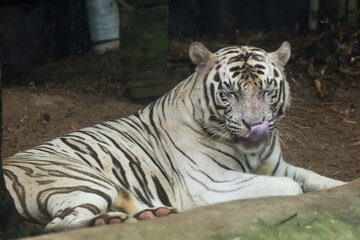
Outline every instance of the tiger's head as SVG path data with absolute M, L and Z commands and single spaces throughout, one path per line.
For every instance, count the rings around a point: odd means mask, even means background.
M 234 46 L 221 49 L 213 54 L 200 43 L 195 42 L 190 45 L 189 54 L 192 61 L 197 65 L 196 70 L 199 78 L 204 80 L 202 82 L 205 100 L 202 101 L 209 111 L 204 116 L 201 123 L 203 127 L 211 136 L 215 136 L 225 140 L 234 141 L 245 144 L 248 146 L 256 145 L 267 140 L 276 127 L 277 122 L 283 117 L 290 104 L 290 93 L 289 86 L 285 78 L 284 67 L 290 58 L 291 52 L 289 42 L 284 42 L 279 49 L 273 52 L 269 53 L 259 48 L 247 46 Z

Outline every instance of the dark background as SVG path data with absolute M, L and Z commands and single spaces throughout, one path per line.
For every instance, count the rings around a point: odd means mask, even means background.
M 84 0 L 1 0 L 0 5 L 0 42 L 3 50 L 2 55 L 3 65 L 20 65 L 37 62 L 43 62 L 49 59 L 55 60 L 90 51 L 90 42 L 88 29 L 86 8 Z M 168 0 L 169 10 L 169 38 L 192 38 L 196 39 L 205 36 L 211 37 L 220 34 L 230 35 L 246 30 L 259 30 L 263 31 L 276 30 L 288 30 L 302 34 L 307 34 L 309 13 L 309 0 L 221 0 Z M 323 20 L 326 16 L 333 23 L 337 23 L 337 0 L 320 1 L 319 19 Z M 321 24 L 318 31 L 321 31 Z

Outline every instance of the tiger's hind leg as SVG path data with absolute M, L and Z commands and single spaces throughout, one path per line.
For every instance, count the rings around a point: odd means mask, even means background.
M 111 210 L 112 205 L 117 201 L 118 195 L 118 190 L 109 186 L 105 189 L 101 189 L 103 191 L 91 192 L 95 190 L 89 188 L 86 193 L 84 188 L 79 191 L 66 192 L 67 194 L 55 196 L 48 198 L 48 208 L 52 210 L 48 213 L 52 216 L 52 220 L 46 225 L 45 230 L 47 232 L 55 232 L 79 228 L 115 223 L 137 221 L 125 211 L 121 211 Z
M 140 220 L 155 219 L 153 218 L 163 217 L 172 214 L 179 212 L 175 208 L 167 206 L 159 199 L 152 199 L 152 207 L 150 207 L 144 203 L 136 201 L 137 198 L 124 189 L 120 189 L 119 194 L 118 202 L 113 206 L 113 209 L 122 210 L 130 214 L 134 219 Z M 100 220 L 99 223 L 103 225 L 105 223 Z M 170 206 L 170 201 L 166 203 Z
M 107 188 L 103 188 L 101 191 L 93 192 L 89 189 L 81 189 L 81 191 L 77 191 L 67 192 L 64 196 L 60 195 L 57 197 L 49 198 L 49 207 L 51 207 L 52 211 L 53 220 L 46 226 L 45 231 L 50 232 L 55 232 L 79 228 L 85 227 L 96 226 L 126 222 L 133 222 L 139 220 L 143 220 L 166 216 L 177 212 L 177 210 L 173 208 L 165 206 L 156 200 L 153 202 L 156 207 L 152 207 L 150 208 L 145 204 L 136 200 L 136 198 L 128 191 L 122 188 L 111 187 L 108 184 Z M 77 206 L 73 204 L 77 202 Z
M 96 219 L 102 218 L 105 223 L 111 223 L 123 221 L 131 221 L 133 218 L 128 215 L 140 211 L 138 202 L 128 193 L 129 197 L 123 201 L 128 206 L 132 208 L 114 209 L 120 198 L 125 199 L 120 193 L 125 191 L 121 191 L 119 186 L 116 185 L 112 179 L 93 168 L 71 159 L 56 159 L 48 160 L 43 158 L 41 162 L 37 162 L 31 158 L 18 158 L 20 159 L 9 160 L 4 170 L 5 174 L 6 186 L 14 199 L 16 207 L 22 217 L 32 223 L 39 223 L 42 230 L 45 226 L 45 232 L 56 232 L 85 227 L 92 226 L 96 223 Z M 29 224 L 29 228 L 37 227 Z M 61 161 L 61 165 L 57 163 Z
M 63 217 L 60 215 L 54 218 L 45 228 L 45 232 L 57 232 L 67 230 L 75 229 L 84 227 L 99 226 L 99 225 L 112 224 L 126 222 L 132 222 L 137 220 L 133 218 L 127 214 L 122 212 L 107 212 L 95 215 L 87 209 L 80 206 L 73 209 L 72 208 L 72 212 L 65 217 Z
M 133 222 L 139 220 L 143 220 L 152 219 L 169 215 L 177 212 L 177 210 L 173 208 L 164 206 L 161 204 L 155 204 L 160 207 L 150 208 L 143 203 L 137 202 L 129 192 L 123 189 L 118 192 L 114 188 L 112 192 L 102 192 L 102 195 L 96 195 L 89 193 L 81 192 L 79 196 L 75 197 L 74 194 L 69 194 L 65 197 L 72 200 L 71 202 L 83 203 L 74 207 L 68 207 L 74 205 L 70 203 L 62 206 L 54 215 L 53 220 L 46 226 L 45 231 L 48 232 L 55 232 L 79 228 L 86 227 L 97 226 L 127 222 Z M 105 200 L 107 195 L 112 199 L 111 204 Z M 56 199 L 56 202 L 51 205 L 58 204 L 60 199 Z
M 131 216 L 129 216 L 120 212 L 109 212 L 98 216 L 91 221 L 91 226 L 98 226 L 110 224 L 116 224 L 124 222 L 134 222 L 138 220 L 142 221 L 143 220 L 148 220 L 167 216 L 172 214 L 177 213 L 177 210 L 171 208 L 165 207 L 159 207 L 161 208 L 151 209 L 147 209 L 140 212 Z

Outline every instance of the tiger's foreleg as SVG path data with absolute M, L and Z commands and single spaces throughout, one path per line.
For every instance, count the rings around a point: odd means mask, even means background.
M 286 177 L 276 177 L 237 172 L 229 172 L 230 177 L 232 180 L 202 182 L 202 184 L 198 186 L 199 180 L 191 183 L 193 189 L 191 189 L 191 194 L 195 203 L 195 206 L 185 207 L 185 209 L 204 205 L 242 199 L 276 196 L 284 196 L 297 195 L 303 193 L 302 189 L 298 183 L 291 179 Z M 206 190 L 201 188 L 206 185 Z
M 334 187 L 342 185 L 346 183 L 341 181 L 325 177 L 318 174 L 312 171 L 297 167 L 287 163 L 283 160 L 280 148 L 278 145 L 277 149 L 279 150 L 273 152 L 270 157 L 263 162 L 254 172 L 256 174 L 277 176 L 278 177 L 287 177 L 297 182 L 301 187 L 304 192 L 306 192 Z
M 320 175 L 312 171 L 291 165 L 282 161 L 276 174 L 276 176 L 285 176 L 294 179 L 302 188 L 304 192 L 306 192 L 334 187 L 342 185 L 346 183 L 344 182 L 326 177 Z

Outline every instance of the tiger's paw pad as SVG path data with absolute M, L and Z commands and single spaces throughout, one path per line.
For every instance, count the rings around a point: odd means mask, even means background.
M 122 222 L 123 221 L 119 218 L 115 217 L 115 218 L 108 219 L 107 221 L 103 218 L 99 218 L 94 221 L 94 226 L 100 226 L 110 224 L 117 224 Z
M 139 220 L 144 220 L 155 219 L 155 218 L 167 216 L 173 214 L 177 212 L 175 209 L 170 208 L 160 207 L 161 208 L 145 210 L 139 213 L 134 217 L 138 219 Z
M 137 221 L 125 213 L 119 212 L 109 212 L 100 215 L 93 219 L 91 223 L 92 226 L 99 226 L 111 224 L 117 224 L 125 222 L 132 222 Z

